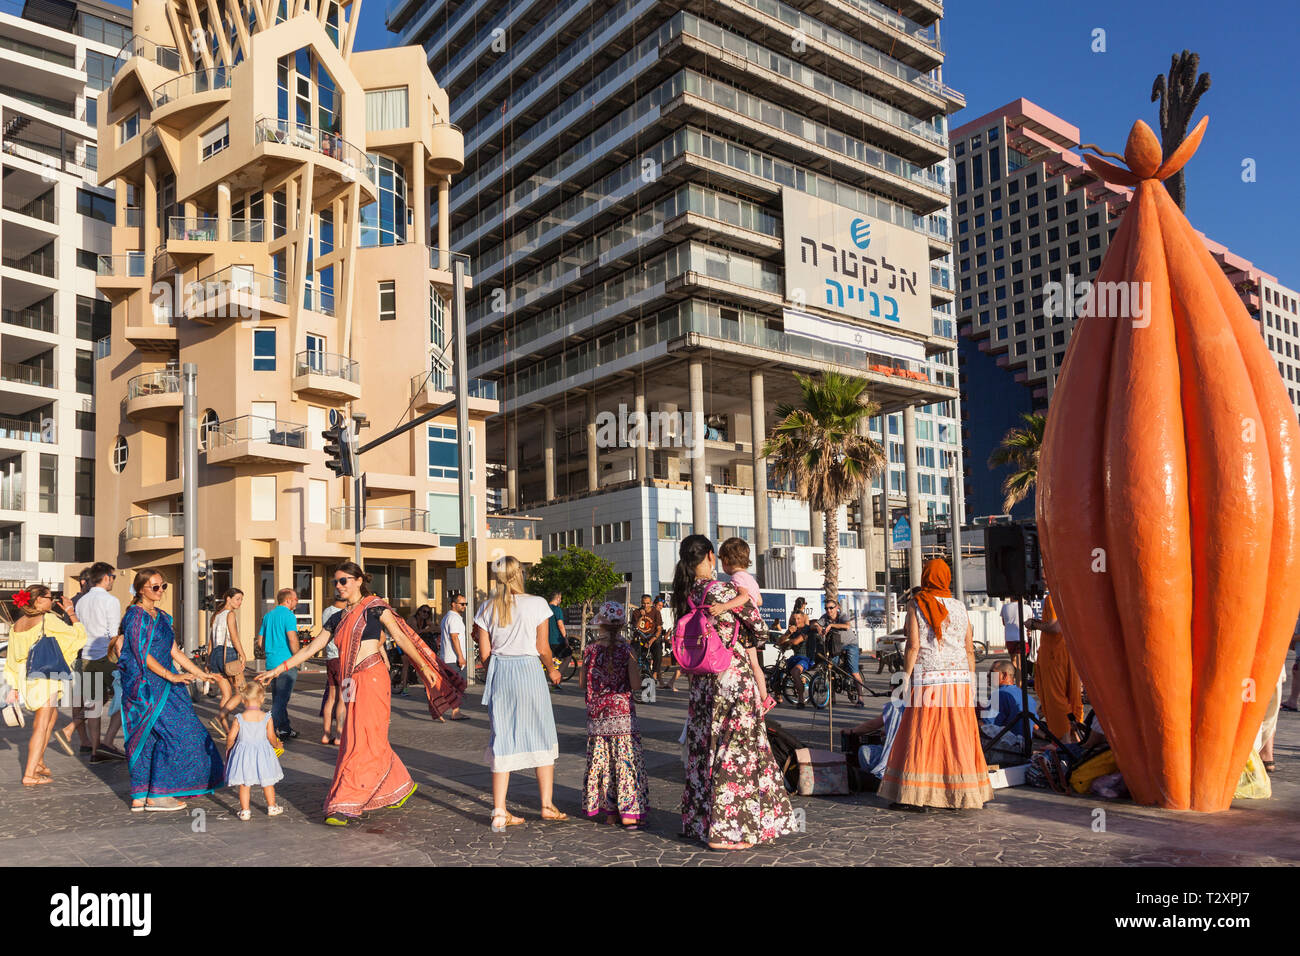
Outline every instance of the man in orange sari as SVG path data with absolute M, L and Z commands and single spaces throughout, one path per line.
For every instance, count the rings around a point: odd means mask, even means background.
M 1071 725 L 1070 715 L 1081 721 L 1083 713 L 1081 680 L 1068 652 L 1050 594 L 1044 600 L 1043 618 L 1030 620 L 1026 626 L 1040 631 L 1041 637 L 1034 677 L 1034 686 L 1039 699 L 1041 712 L 1052 734 L 1063 742 L 1070 742 Z

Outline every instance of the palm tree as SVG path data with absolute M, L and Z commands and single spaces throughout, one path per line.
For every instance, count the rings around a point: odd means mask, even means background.
M 860 496 L 869 486 L 872 479 L 884 469 L 886 455 L 880 445 L 858 431 L 863 421 L 879 413 L 879 406 L 868 399 L 866 380 L 829 371 L 819 378 L 794 373 L 803 395 L 801 406 L 782 403 L 776 408 L 779 420 L 762 448 L 762 455 L 769 459 L 774 479 L 779 482 L 792 481 L 814 510 L 824 512 L 825 542 L 824 590 L 828 601 L 838 599 L 838 507 Z
M 998 447 L 989 458 L 990 469 L 1009 465 L 1015 470 L 1003 480 L 1004 506 L 1008 512 L 1035 488 L 1046 418 L 1042 413 L 1024 413 L 1020 416 L 1025 426 L 1009 430 Z
M 1154 80 L 1151 93 L 1151 102 L 1159 102 L 1159 123 L 1163 158 L 1167 160 L 1185 139 L 1190 121 L 1202 96 L 1210 89 L 1211 79 L 1208 73 L 1198 74 L 1199 54 L 1185 50 L 1180 54 L 1172 56 L 1168 75 L 1158 75 Z M 1184 175 L 1181 170 L 1164 182 L 1168 192 L 1182 211 L 1186 212 L 1186 196 Z

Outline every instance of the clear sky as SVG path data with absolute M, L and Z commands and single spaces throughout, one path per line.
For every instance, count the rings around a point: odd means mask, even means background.
M 1171 55 L 1186 48 L 1198 53 L 1213 82 L 1199 109 L 1211 117 L 1205 141 L 1187 168 L 1188 216 L 1194 226 L 1292 287 L 1300 287 L 1300 162 L 1300 117 L 1300 4 L 1293 0 L 1095 0 L 1090 3 L 947 0 L 943 24 L 946 82 L 964 93 L 969 107 L 949 119 L 953 128 L 1022 95 L 1080 128 L 1083 140 L 1120 153 L 1132 123 L 1140 117 L 1156 129 L 1157 106 L 1149 101 L 1153 77 L 1168 70 Z M 358 49 L 384 48 L 396 40 L 383 26 L 387 0 L 365 0 Z M 1242 161 L 1254 159 L 1256 182 L 1242 181 Z M 1105 53 L 1092 51 L 1095 29 L 1105 30 Z

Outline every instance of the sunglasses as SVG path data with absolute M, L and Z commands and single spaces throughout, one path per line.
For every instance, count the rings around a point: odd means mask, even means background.
M 333 584 L 336 586 L 341 586 L 346 584 L 346 583 L 353 578 L 349 576 L 344 576 L 340 577 L 333 578 Z
M 160 585 L 146 585 L 144 589 L 151 590 L 157 592 L 162 591 L 166 591 L 168 587 L 168 583 L 164 583 Z

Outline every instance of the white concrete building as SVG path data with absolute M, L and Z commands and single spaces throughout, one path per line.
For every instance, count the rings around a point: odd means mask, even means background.
M 96 187 L 96 98 L 112 77 L 119 50 L 130 35 L 130 15 L 121 8 L 92 0 L 45 0 L 20 6 L 0 6 L 0 165 L 0 240 L 4 258 L 0 270 L 0 522 L 0 581 L 63 582 L 63 564 L 93 560 L 94 357 L 97 339 L 108 333 L 108 304 L 96 292 L 96 256 L 109 251 L 115 209 L 112 191 Z

